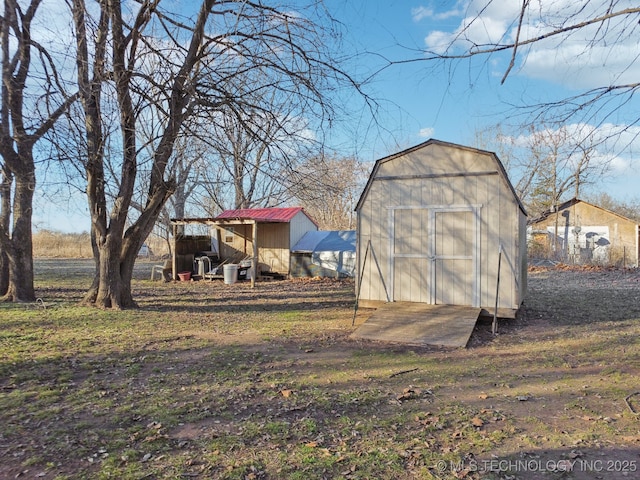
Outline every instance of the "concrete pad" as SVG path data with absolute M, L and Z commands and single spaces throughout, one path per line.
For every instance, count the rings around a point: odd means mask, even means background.
M 480 313 L 481 309 L 467 306 L 436 305 L 408 302 L 391 302 L 377 309 L 350 337 L 355 338 L 391 342 L 419 346 L 433 345 L 451 347 L 466 347 Z

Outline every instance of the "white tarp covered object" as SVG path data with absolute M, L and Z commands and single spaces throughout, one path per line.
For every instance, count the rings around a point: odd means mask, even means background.
M 356 230 L 344 230 L 342 231 L 310 231 L 305 234 L 291 250 L 294 253 L 310 253 L 312 258 L 312 263 L 327 269 L 333 270 L 349 276 L 354 276 L 356 265 Z
M 554 236 L 556 231 L 562 246 L 566 249 L 569 254 L 574 255 L 584 260 L 592 260 L 598 262 L 607 262 L 609 258 L 610 238 L 609 226 L 572 226 L 568 228 L 564 227 L 557 229 L 551 225 L 546 228 L 551 239 Z

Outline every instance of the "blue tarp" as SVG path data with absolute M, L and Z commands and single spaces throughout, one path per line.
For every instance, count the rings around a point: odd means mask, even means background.
M 314 264 L 350 276 L 354 276 L 356 263 L 356 231 L 352 230 L 345 230 L 341 231 L 311 231 L 306 233 L 291 250 L 292 253 L 310 253 Z

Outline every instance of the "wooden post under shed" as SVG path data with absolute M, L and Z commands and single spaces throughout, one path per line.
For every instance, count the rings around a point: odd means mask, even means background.
M 251 270 L 252 275 L 251 276 L 251 287 L 254 289 L 258 270 L 258 257 L 259 259 L 258 250 L 258 222 L 254 220 L 252 231 L 252 236 L 253 254 Z
M 172 226 L 172 232 L 173 236 L 172 245 L 172 279 L 175 280 L 177 279 L 177 268 L 176 245 L 176 241 L 177 237 L 178 225 L 174 223 Z

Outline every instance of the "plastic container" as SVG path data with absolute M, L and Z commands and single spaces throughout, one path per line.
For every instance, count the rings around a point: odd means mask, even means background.
M 238 264 L 225 264 L 223 267 L 223 275 L 224 283 L 229 285 L 237 282 L 238 278 Z

